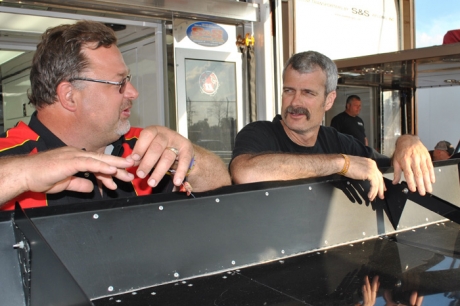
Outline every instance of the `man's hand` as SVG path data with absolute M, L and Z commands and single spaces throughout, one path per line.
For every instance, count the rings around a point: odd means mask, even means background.
M 64 147 L 57 149 L 32 155 L 17 157 L 10 157 L 10 163 L 17 164 L 15 168 L 18 172 L 12 179 L 18 179 L 18 184 L 25 184 L 23 188 L 23 192 L 28 190 L 36 192 L 55 193 L 67 190 L 82 192 L 91 192 L 94 187 L 93 183 L 86 179 L 72 176 L 78 172 L 92 172 L 108 188 L 113 190 L 117 187 L 112 177 L 116 177 L 121 180 L 126 181 L 131 181 L 134 177 L 124 169 L 133 165 L 132 161 L 119 157 L 85 151 L 71 147 Z
M 418 190 L 419 194 L 423 196 L 428 192 L 432 192 L 432 184 L 435 183 L 435 176 L 432 161 L 428 151 L 417 136 L 411 135 L 403 135 L 398 138 L 393 158 L 394 176 L 393 184 L 398 184 L 401 179 L 401 172 L 404 172 L 404 176 L 410 191 L 414 192 Z
M 141 178 L 145 177 L 154 169 L 147 183 L 152 187 L 156 186 L 171 167 L 177 160 L 177 165 L 174 176 L 174 185 L 179 186 L 182 184 L 189 168 L 191 160 L 194 156 L 194 149 L 192 143 L 186 138 L 174 131 L 162 126 L 150 126 L 142 130 L 131 155 L 127 160 L 133 160 L 138 167 L 136 174 Z
M 348 171 L 345 175 L 347 177 L 358 180 L 368 180 L 370 183 L 370 189 L 368 195 L 369 200 L 373 201 L 377 195 L 382 199 L 384 198 L 384 192 L 386 189 L 383 179 L 382 173 L 379 170 L 375 161 L 371 159 L 362 157 L 347 155 L 350 160 L 350 165 Z

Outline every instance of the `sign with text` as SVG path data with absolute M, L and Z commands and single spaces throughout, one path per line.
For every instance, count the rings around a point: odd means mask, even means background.
M 295 0 L 295 48 L 296 52 L 311 50 L 318 51 L 333 59 L 347 58 L 380 53 L 399 51 L 398 19 L 396 1 L 388 0 Z

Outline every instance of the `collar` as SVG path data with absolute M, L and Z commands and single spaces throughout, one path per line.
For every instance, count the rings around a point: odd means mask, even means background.
M 44 125 L 40 121 L 37 117 L 37 110 L 32 115 L 29 123 L 29 127 L 36 133 L 37 133 L 45 144 L 47 150 L 52 149 L 68 146 L 54 134 Z M 113 155 L 121 156 L 123 152 L 121 151 L 124 140 L 124 136 L 121 137 L 110 145 L 114 146 L 112 154 Z
M 47 148 L 48 149 L 52 149 L 62 147 L 67 145 L 62 141 L 55 135 L 44 125 L 41 123 L 37 117 L 37 111 L 35 111 L 32 115 L 30 119 L 30 121 L 28 125 L 35 133 L 37 133 L 45 144 Z

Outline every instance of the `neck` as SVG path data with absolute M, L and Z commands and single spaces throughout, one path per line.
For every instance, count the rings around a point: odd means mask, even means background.
M 85 129 L 79 126 L 77 121 L 73 113 L 62 112 L 53 104 L 40 109 L 37 113 L 37 117 L 43 125 L 47 128 L 57 137 L 68 146 L 70 146 L 92 152 L 98 152 L 103 153 L 105 149 L 106 145 L 98 144 L 95 145 L 88 142 L 88 135 L 84 135 L 83 133 Z
M 295 131 L 289 128 L 284 122 L 285 121 L 281 121 L 284 130 L 287 135 L 292 141 L 298 145 L 306 147 L 311 147 L 315 145 L 318 135 L 320 126 L 313 127 L 307 130 L 303 131 Z

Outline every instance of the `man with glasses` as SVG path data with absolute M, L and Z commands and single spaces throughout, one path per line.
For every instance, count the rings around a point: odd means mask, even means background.
M 117 175 L 125 170 L 121 167 L 113 177 L 116 187 L 115 191 L 106 187 L 97 176 L 89 172 L 77 173 L 76 177 L 86 178 L 94 183 L 94 190 L 89 193 L 80 193 L 68 190 L 52 194 L 29 192 L 23 193 L 5 205 L 2 209 L 12 209 L 14 201 L 19 201 L 23 208 L 127 197 L 172 191 L 184 187 L 190 192 L 190 184 L 194 191 L 203 191 L 230 184 L 227 168 L 219 157 L 192 143 L 174 131 L 162 126 L 150 126 L 144 129 L 131 127 L 129 119 L 133 102 L 138 96 L 138 92 L 130 82 L 131 76 L 120 52 L 116 45 L 117 40 L 113 31 L 102 23 L 89 21 L 80 21 L 72 25 L 63 25 L 48 29 L 43 35 L 35 53 L 30 74 L 31 88 L 28 101 L 37 108 L 28 125 L 20 121 L 16 126 L 0 136 L 0 156 L 9 155 L 30 154 L 66 146 L 100 154 L 109 154 L 125 158 L 132 165 L 126 169 L 133 175 L 132 181 L 124 175 Z

